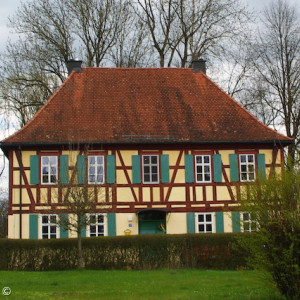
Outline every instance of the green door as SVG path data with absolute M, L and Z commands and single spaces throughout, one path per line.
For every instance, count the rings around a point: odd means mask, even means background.
M 139 234 L 165 234 L 166 232 L 166 214 L 165 212 L 157 211 L 147 211 L 139 213 Z

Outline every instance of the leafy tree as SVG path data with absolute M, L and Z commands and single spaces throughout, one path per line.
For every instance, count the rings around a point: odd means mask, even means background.
M 246 190 L 242 195 L 241 210 L 250 214 L 252 223 L 256 224 L 258 229 L 256 233 L 252 233 L 239 239 L 240 243 L 249 256 L 248 262 L 252 266 L 266 270 L 271 274 L 281 293 L 289 299 L 300 299 L 300 270 L 299 266 L 300 254 L 300 171 L 299 166 L 283 169 L 282 174 L 272 174 L 268 180 L 259 180 L 257 183 L 249 184 Z
M 8 207 L 8 199 L 0 199 L 0 238 L 5 238 L 7 235 L 7 225 Z

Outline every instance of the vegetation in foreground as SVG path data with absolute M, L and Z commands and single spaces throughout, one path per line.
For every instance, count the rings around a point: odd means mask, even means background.
M 214 271 L 194 270 L 166 270 L 144 271 L 95 271 L 87 270 L 65 271 L 37 272 L 13 271 L 0 271 L 0 287 L 11 287 L 12 293 L 8 299 L 113 299 L 173 299 L 261 299 L 283 299 L 270 278 L 265 273 L 256 271 Z

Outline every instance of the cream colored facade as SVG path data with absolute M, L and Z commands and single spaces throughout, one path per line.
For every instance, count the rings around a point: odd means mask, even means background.
M 68 158 L 68 174 L 71 179 L 77 164 L 78 156 L 103 155 L 106 164 L 109 156 L 114 163 L 113 173 L 109 168 L 113 167 L 105 164 L 105 176 L 112 176 L 114 182 L 108 183 L 106 179 L 103 185 L 99 186 L 95 213 L 104 213 L 104 235 L 123 235 L 128 234 L 135 235 L 140 234 L 141 221 L 140 214 L 149 211 L 159 211 L 165 213 L 165 234 L 182 234 L 190 232 L 191 213 L 195 217 L 199 213 L 211 213 L 213 218 L 221 218 L 217 220 L 222 222 L 222 232 L 233 232 L 232 211 L 238 211 L 238 202 L 236 197 L 243 184 L 240 179 L 241 169 L 237 169 L 239 181 L 231 181 L 232 170 L 230 157 L 234 155 L 238 158 L 240 154 L 253 154 L 255 158 L 255 171 L 257 177 L 259 168 L 258 153 L 263 160 L 266 176 L 268 177 L 273 168 L 280 170 L 282 159 L 282 149 L 272 148 L 252 148 L 238 147 L 214 149 L 204 148 L 164 149 L 158 146 L 150 149 L 94 149 L 87 152 L 73 151 L 57 149 L 32 151 L 33 150 L 13 151 L 9 152 L 10 166 L 10 202 L 8 222 L 8 238 L 33 238 L 31 232 L 33 226 L 37 226 L 34 237 L 41 238 L 41 215 L 66 213 L 64 205 L 59 198 L 60 192 L 57 184 L 41 184 L 41 165 L 40 161 L 42 156 L 57 156 L 58 160 L 57 173 L 57 179 L 60 179 L 60 163 L 62 155 Z M 196 171 L 194 157 L 203 155 L 211 156 L 210 167 L 211 181 L 201 183 L 187 182 L 187 157 L 192 157 L 194 163 L 193 170 L 194 176 Z M 160 176 L 165 176 L 165 183 L 160 179 L 158 184 L 143 183 L 143 155 L 155 155 L 160 159 L 164 158 L 168 166 L 167 171 L 163 169 L 163 160 L 158 163 Z M 38 183 L 32 183 L 31 179 L 33 171 L 32 157 L 36 157 L 38 162 Z M 141 158 L 139 167 L 141 180 L 138 184 L 134 182 L 136 168 L 133 164 L 133 157 Z M 63 195 L 71 188 L 68 183 L 59 186 Z M 217 171 L 221 171 L 219 182 L 215 181 Z M 220 157 L 221 164 L 215 165 L 216 156 Z M 68 232 L 66 237 L 76 237 L 74 233 Z M 197 222 L 195 218 L 194 231 L 197 232 Z M 216 232 L 216 220 L 214 220 L 214 228 L 212 232 Z M 34 224 L 29 223 L 33 221 L 32 215 L 36 216 Z M 89 236 L 89 232 L 87 227 L 85 235 Z M 94 190 L 94 185 L 90 184 L 90 189 Z M 61 237 L 58 229 L 56 237 Z M 109 229 L 109 226 L 115 226 L 114 230 Z

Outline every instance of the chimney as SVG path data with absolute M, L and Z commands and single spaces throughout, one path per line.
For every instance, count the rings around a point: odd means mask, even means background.
M 71 72 L 74 71 L 77 73 L 78 73 L 82 72 L 81 63 L 82 65 L 82 60 L 76 60 L 72 59 L 67 61 L 67 66 L 68 74 L 69 76 Z
M 192 61 L 192 66 L 193 72 L 204 72 L 202 73 L 206 74 L 206 60 L 202 59 L 200 59 Z

